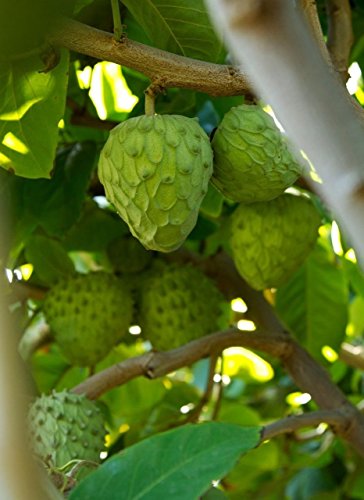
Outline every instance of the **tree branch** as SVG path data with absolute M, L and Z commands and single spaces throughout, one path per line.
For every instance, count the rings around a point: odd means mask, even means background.
M 300 0 L 300 5 L 309 27 L 315 40 L 318 47 L 324 59 L 329 66 L 332 66 L 332 63 L 329 52 L 326 46 L 322 30 L 317 10 L 316 0 Z
M 357 369 L 364 370 L 364 346 L 354 346 L 346 342 L 342 344 L 341 349 L 339 355 L 340 359 L 345 363 Z
M 336 69 L 339 73 L 343 81 L 346 82 L 348 75 L 348 70 L 350 53 L 354 38 L 352 26 L 351 11 L 349 0 L 326 0 L 328 15 L 328 39 L 327 46 L 331 56 L 332 61 Z
M 129 40 L 125 36 L 119 43 L 115 41 L 113 35 L 70 19 L 65 19 L 60 22 L 49 37 L 51 43 L 65 47 L 76 52 L 94 57 L 98 59 L 113 62 L 133 69 L 147 76 L 152 82 L 163 88 L 178 87 L 204 92 L 216 96 L 251 95 L 251 87 L 248 81 L 238 68 L 231 66 L 210 63 L 177 55 Z
M 244 333 L 234 328 L 221 332 L 217 332 L 198 339 L 178 348 L 165 352 L 151 352 L 123 361 L 104 370 L 94 375 L 75 387 L 73 391 L 80 394 L 84 393 L 91 399 L 96 399 L 109 390 L 138 376 L 144 376 L 151 379 L 158 378 L 185 366 L 189 366 L 201 359 L 215 356 L 225 349 L 232 346 L 239 346 L 268 352 L 274 356 L 280 358 L 285 357 L 290 348 L 288 336 L 272 336 L 272 332 L 262 331 L 251 333 Z
M 310 393 L 312 397 L 321 409 L 339 411 L 341 416 L 345 419 L 345 425 L 335 428 L 335 432 L 350 443 L 364 457 L 364 417 L 355 406 L 350 403 L 342 392 L 331 380 L 328 374 L 308 353 L 286 334 L 274 334 L 270 331 L 242 332 L 235 329 L 231 329 L 223 332 L 219 332 L 203 337 L 176 349 L 165 352 L 151 352 L 137 357 L 131 358 L 110 367 L 94 375 L 74 388 L 73 391 L 80 394 L 84 393 L 91 399 L 95 399 L 112 388 L 125 383 L 139 376 L 145 376 L 152 379 L 163 376 L 182 367 L 190 365 L 199 360 L 216 354 L 229 347 L 239 346 L 260 351 L 279 358 L 297 385 L 302 391 Z
M 347 425 L 347 420 L 346 416 L 341 414 L 338 410 L 322 410 L 300 415 L 293 415 L 277 421 L 271 424 L 266 425 L 263 429 L 262 436 L 262 441 L 269 439 L 284 433 L 292 433 L 301 428 L 317 426 L 322 423 L 327 423 L 335 429 L 343 428 L 344 430 Z
M 279 119 L 298 149 L 303 149 L 313 163 L 323 181 L 320 187 L 321 193 L 345 231 L 356 251 L 360 261 L 364 263 L 364 179 L 363 160 L 364 156 L 363 123 L 338 77 L 326 64 L 306 24 L 292 2 L 281 0 L 265 0 L 244 2 L 221 0 L 207 0 L 211 16 L 224 32 L 226 40 L 237 59 L 243 64 L 263 99 L 271 104 Z

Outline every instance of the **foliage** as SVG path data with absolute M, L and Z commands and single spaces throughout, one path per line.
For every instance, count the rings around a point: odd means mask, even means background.
M 0 196 L 9 214 L 8 239 L 1 260 L 11 283 L 9 294 L 11 310 L 22 337 L 20 349 L 33 390 L 32 396 L 72 388 L 118 363 L 145 358 L 151 347 L 138 323 L 140 294 L 151 275 L 158 275 L 173 262 L 196 264 L 210 273 L 224 293 L 231 326 L 247 331 L 265 326 L 258 310 L 251 310 L 248 299 L 252 290 L 243 285 L 232 294 L 223 268 L 217 278 L 208 266 L 215 254 L 230 254 L 231 216 L 238 206 L 210 185 L 199 211 L 197 223 L 180 250 L 166 256 L 151 251 L 147 259 L 134 247 L 144 265 L 120 264 L 111 249 L 130 236 L 129 229 L 106 198 L 97 173 L 98 158 L 109 134 L 106 129 L 144 113 L 145 90 L 149 83 L 146 77 L 132 69 L 61 49 L 53 65 L 44 72 L 44 39 L 36 40 L 29 56 L 20 45 L 20 55 L 0 62 Z M 153 380 L 137 376 L 98 395 L 107 430 L 103 464 L 75 487 L 70 495 L 71 500 L 154 499 L 266 498 L 270 499 L 363 498 L 363 464 L 350 446 L 322 424 L 311 431 L 301 430 L 261 443 L 262 426 L 289 415 L 304 415 L 317 408 L 317 403 L 300 389 L 278 360 L 260 350 L 257 354 L 240 346 L 231 346 L 215 356 L 169 370 Z M 315 190 L 315 183 L 306 191 L 300 178 L 295 187 L 311 198 L 322 220 L 317 244 L 297 270 L 277 289 L 265 289 L 259 296 L 276 317 L 320 364 L 326 367 L 341 390 L 356 405 L 364 396 L 363 372 L 339 359 L 343 342 L 361 346 L 364 327 L 364 279 L 353 250 Z M 42 307 L 45 293 L 65 277 L 98 271 L 116 274 L 133 293 L 135 304 L 128 334 L 94 366 L 80 368 L 68 362 L 47 326 Z M 126 35 L 132 40 L 180 55 L 215 63 L 229 62 L 228 52 L 211 26 L 202 0 L 170 1 L 168 5 L 158 0 L 123 1 L 120 7 Z M 212 139 L 213 131 L 232 107 L 242 103 L 243 97 L 214 97 L 198 91 L 172 88 L 156 96 L 156 113 L 197 117 L 202 128 Z M 67 3 L 68 14 L 73 9 L 75 19 L 112 32 L 113 22 L 109 0 L 81 0 Z M 364 9 L 357 5 L 353 7 L 354 36 L 352 58 L 364 71 Z M 174 329 L 180 327 L 172 295 L 169 314 Z M 364 95 L 363 81 L 356 88 L 359 101 Z M 103 304 L 97 290 L 93 292 L 95 304 Z M 327 30 L 325 12 L 321 9 L 323 29 Z M 209 314 L 208 295 L 205 300 L 205 314 Z M 87 328 L 81 343 L 88 344 Z M 124 253 L 129 259 L 132 246 Z

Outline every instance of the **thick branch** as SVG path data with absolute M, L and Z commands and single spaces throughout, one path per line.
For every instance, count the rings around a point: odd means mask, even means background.
M 364 371 L 364 346 L 354 346 L 350 344 L 345 342 L 341 347 L 339 356 L 341 360 L 350 366 Z
M 145 376 L 152 379 L 160 377 L 176 370 L 182 367 L 190 365 L 201 359 L 218 354 L 223 350 L 232 346 L 240 346 L 252 349 L 262 350 L 280 358 L 285 356 L 289 348 L 288 337 L 282 336 L 278 338 L 272 336 L 271 332 L 263 331 L 253 333 L 244 333 L 236 329 L 231 329 L 223 332 L 219 332 L 203 337 L 176 349 L 166 352 L 153 352 L 125 360 L 94 375 L 74 388 L 73 391 L 77 393 L 84 393 L 91 399 L 95 399 L 115 386 L 123 384 L 138 376 Z
M 273 334 L 269 331 L 258 331 L 253 333 L 241 332 L 234 329 L 223 332 L 218 332 L 201 338 L 176 349 L 166 352 L 153 352 L 125 360 L 94 375 L 74 388 L 75 393 L 84 393 L 91 399 L 95 399 L 107 391 L 138 376 L 145 376 L 152 379 L 163 376 L 184 366 L 188 366 L 201 359 L 214 355 L 231 346 L 239 346 L 260 351 L 279 358 L 299 388 L 305 392 L 309 392 L 321 409 L 339 411 L 341 416 L 345 419 L 345 425 L 335 428 L 336 433 L 348 441 L 364 457 L 364 416 L 347 400 L 342 392 L 331 380 L 327 372 L 312 359 L 310 355 L 286 334 Z
M 327 47 L 325 43 L 323 34 L 317 10 L 316 0 L 300 0 L 300 5 L 303 13 L 308 23 L 310 29 L 320 51 L 327 64 L 330 66 L 332 63 Z
M 349 0 L 327 0 L 328 17 L 329 25 L 327 46 L 331 56 L 331 58 L 336 69 L 340 74 L 343 80 L 346 81 L 348 76 L 348 70 L 350 53 L 354 38 L 352 26 L 351 11 Z
M 207 0 L 209 10 L 219 28 L 223 28 L 226 40 L 237 59 L 243 64 L 263 99 L 271 104 L 282 124 L 298 149 L 303 149 L 313 163 L 323 181 L 321 192 L 350 239 L 362 263 L 364 262 L 364 178 L 363 161 L 364 155 L 363 124 L 337 76 L 326 64 L 305 22 L 293 3 L 282 0 L 265 0 L 244 2 L 221 0 Z
M 196 90 L 218 96 L 226 96 L 250 94 L 250 85 L 245 76 L 241 74 L 238 68 L 230 66 L 214 64 L 177 55 L 135 42 L 124 37 L 118 44 L 111 33 L 104 32 L 70 19 L 61 21 L 50 37 L 51 42 L 82 54 L 86 54 L 95 58 L 112 62 L 131 68 L 144 74 L 154 83 L 164 88 L 176 87 Z
M 269 439 L 281 434 L 294 432 L 305 427 L 312 427 L 317 426 L 322 423 L 327 423 L 335 429 L 343 428 L 344 430 L 347 425 L 347 417 L 336 410 L 322 410 L 306 414 L 290 416 L 267 425 L 263 428 L 262 437 L 262 441 Z

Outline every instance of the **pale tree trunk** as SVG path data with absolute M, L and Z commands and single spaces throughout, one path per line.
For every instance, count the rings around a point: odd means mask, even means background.
M 354 247 L 363 267 L 364 257 L 364 133 L 362 115 L 352 103 L 339 77 L 327 63 L 308 26 L 298 5 L 291 1 L 283 0 L 206 0 L 208 9 L 217 29 L 222 32 L 228 46 L 245 71 L 263 100 L 271 105 L 279 120 L 298 149 L 302 149 L 311 160 L 323 182 L 318 189 L 342 227 Z
M 17 353 L 17 347 L 16 343 L 17 337 L 9 312 L 6 297 L 6 289 L 5 276 L 0 276 L 0 409 L 0 500 L 55 500 L 63 498 L 53 486 L 45 472 L 43 478 L 28 448 L 28 441 L 26 425 L 26 403 L 27 385 L 19 357 Z M 1 247 L 5 239 L 6 231 L 4 227 L 4 212 L 0 209 L 0 229 L 2 238 L 0 242 Z M 0 262 L 3 254 L 0 247 Z

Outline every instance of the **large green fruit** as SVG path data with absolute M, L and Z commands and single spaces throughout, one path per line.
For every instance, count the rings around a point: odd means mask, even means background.
M 234 261 L 237 268 L 242 277 L 255 289 L 260 290 L 270 287 L 278 287 L 288 280 L 292 274 L 304 261 L 313 247 L 317 238 L 320 221 L 320 216 L 310 199 L 303 195 L 297 195 L 286 193 L 274 200 L 247 205 L 240 205 L 232 215 L 232 230 L 231 243 Z
M 208 138 L 195 119 L 172 115 L 137 116 L 121 123 L 113 129 L 101 153 L 99 164 L 99 178 L 104 186 L 108 200 L 113 203 L 122 219 L 128 224 L 132 233 L 147 248 L 167 253 L 180 247 L 195 225 L 200 205 L 207 191 L 208 183 L 212 173 L 212 152 Z
M 169 266 L 157 273 L 153 273 L 146 281 L 140 292 L 140 299 L 139 320 L 142 330 L 142 335 L 151 342 L 154 348 L 162 351 L 178 347 L 188 342 L 218 330 L 227 325 L 228 320 L 226 312 L 226 304 L 222 295 L 213 282 L 199 269 L 189 266 L 180 267 L 174 266 Z
M 224 195 L 235 201 L 247 203 L 271 200 L 283 193 L 285 189 L 292 185 L 301 174 L 303 167 L 295 160 L 290 151 L 287 142 L 275 124 L 273 118 L 256 105 L 241 105 L 230 110 L 224 117 L 216 132 L 212 141 L 212 145 L 214 152 L 214 173 L 211 181 Z
M 100 453 L 104 448 L 104 437 L 106 432 L 104 426 L 104 419 L 100 410 L 95 403 L 82 396 L 63 391 L 64 392 L 54 392 L 50 395 L 43 395 L 35 400 L 29 409 L 28 422 L 32 447 L 36 455 L 40 458 L 50 467 L 61 467 L 74 459 L 100 462 Z
M 56 340 L 65 356 L 72 364 L 82 366 L 92 366 L 106 356 L 113 346 L 127 333 L 132 319 L 133 307 L 131 293 L 129 287 L 122 281 L 110 274 L 100 272 L 74 276 L 59 282 L 48 292 L 44 302 L 44 313 Z
M 111 263 L 115 272 L 126 273 L 137 273 L 142 271 L 151 263 L 153 252 L 148 251 L 140 244 L 138 240 L 131 236 L 123 236 L 111 242 L 107 249 L 107 253 Z

